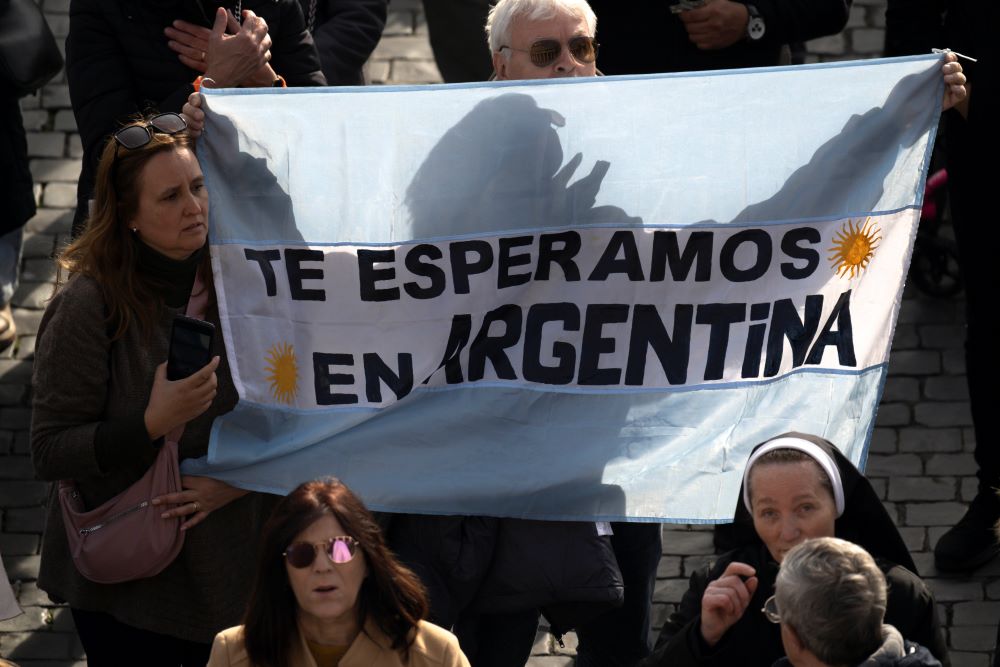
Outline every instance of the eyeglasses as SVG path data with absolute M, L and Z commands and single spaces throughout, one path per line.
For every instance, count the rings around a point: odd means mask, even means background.
M 358 543 L 355 538 L 348 536 L 337 536 L 319 543 L 296 542 L 290 545 L 283 554 L 289 564 L 293 567 L 300 569 L 311 566 L 315 559 L 317 550 L 321 548 L 332 563 L 339 564 L 345 564 L 351 561 L 357 553 Z
M 514 51 L 527 52 L 532 63 L 538 67 L 548 67 L 557 61 L 561 54 L 563 46 L 558 40 L 550 39 L 544 39 L 535 42 L 527 49 L 519 49 L 509 46 L 501 46 L 499 50 L 508 49 Z M 582 63 L 594 63 L 597 57 L 599 45 L 594 37 L 584 36 L 575 36 L 568 41 L 568 49 L 573 58 Z
M 133 150 L 146 145 L 152 140 L 154 131 L 162 134 L 173 135 L 183 131 L 187 126 L 186 122 L 180 114 L 171 112 L 159 114 L 149 119 L 149 121 L 129 125 L 118 130 L 112 135 L 117 144 L 128 150 Z
M 765 602 L 761 611 L 770 623 L 781 624 L 781 619 L 776 602 L 776 596 L 772 594 Z

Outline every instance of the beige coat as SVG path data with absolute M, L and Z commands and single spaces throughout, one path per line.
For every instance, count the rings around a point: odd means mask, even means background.
M 339 663 L 339 667 L 470 667 L 468 660 L 462 652 L 454 635 L 440 627 L 422 620 L 418 626 L 415 640 L 410 648 L 408 661 L 404 662 L 400 653 L 390 648 L 391 641 L 370 623 L 366 627 L 366 631 L 359 634 Z M 244 646 L 243 626 L 235 626 L 219 633 L 215 638 L 207 667 L 241 667 L 251 665 Z M 294 667 L 317 667 L 315 662 L 300 632 L 299 641 L 294 644 L 290 664 Z

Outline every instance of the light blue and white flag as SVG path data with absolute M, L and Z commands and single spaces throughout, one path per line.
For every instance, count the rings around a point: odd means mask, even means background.
M 318 475 L 337 475 L 377 510 L 562 519 L 717 521 L 733 516 L 743 467 L 754 444 L 790 429 L 822 435 L 863 465 L 880 395 L 943 91 L 938 56 L 881 61 L 707 73 L 448 86 L 208 92 L 206 133 L 199 149 L 211 200 L 213 266 L 226 347 L 240 401 L 235 411 L 216 421 L 207 459 L 185 462 L 186 473 L 208 474 L 245 488 L 283 493 Z

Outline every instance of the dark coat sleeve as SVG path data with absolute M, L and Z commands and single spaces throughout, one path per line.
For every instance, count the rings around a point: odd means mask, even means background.
M 322 71 L 319 57 L 312 37 L 306 29 L 304 17 L 298 0 L 283 0 L 280 4 L 280 17 L 277 27 L 272 21 L 269 25 L 269 33 L 272 40 L 271 54 L 272 58 L 270 64 L 277 74 L 283 77 L 289 86 L 323 86 L 327 83 Z
M 766 30 L 764 39 L 784 44 L 804 41 L 823 36 L 839 33 L 847 24 L 851 0 L 752 0 L 765 22 Z
M 105 414 L 109 391 L 111 340 L 104 317 L 103 298 L 97 285 L 88 278 L 76 277 L 55 296 L 46 311 L 39 328 L 33 374 L 33 397 L 31 435 L 32 460 L 38 479 L 50 481 L 100 475 L 108 471 L 108 461 L 115 461 L 115 455 L 122 455 L 118 462 L 122 466 L 131 465 L 137 460 L 149 461 L 155 454 L 141 421 L 141 415 L 137 415 L 138 425 L 106 420 Z M 97 444 L 102 428 L 107 429 L 104 436 L 119 445 L 102 458 Z
M 0 96 L 0 201 L 4 202 L 5 208 L 4 214 L 0 218 L 0 236 L 20 227 L 35 214 L 36 209 L 27 150 L 26 136 L 17 97 L 13 93 L 6 92 Z
M 769 666 L 784 655 L 778 627 L 768 622 L 759 611 L 768 597 L 773 594 L 776 567 L 761 560 L 760 548 L 748 547 L 723 555 L 709 567 L 702 568 L 691 575 L 689 587 L 675 613 L 670 616 L 664 626 L 652 656 L 642 663 L 643 667 L 728 667 L 741 664 L 746 667 Z M 758 586 L 743 616 L 728 630 L 714 647 L 708 647 L 700 635 L 700 618 L 701 600 L 709 583 L 720 577 L 732 562 L 747 563 L 757 570 Z
M 897 628 L 904 638 L 926 647 L 941 663 L 944 667 L 950 667 L 950 661 L 933 594 L 919 577 L 902 566 L 894 565 L 885 572 L 888 588 L 888 595 L 885 622 Z
M 312 34 L 322 63 L 322 70 L 329 85 L 362 85 L 361 69 L 379 42 L 385 25 L 387 14 L 387 0 L 327 0 L 319 3 L 324 11 L 318 13 Z

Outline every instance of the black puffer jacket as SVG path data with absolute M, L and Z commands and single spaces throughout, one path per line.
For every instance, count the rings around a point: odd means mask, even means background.
M 88 200 L 92 195 L 97 162 L 106 139 L 118 126 L 137 113 L 153 110 L 179 112 L 193 88 L 192 83 L 199 73 L 182 64 L 175 53 L 168 47 L 164 29 L 177 19 L 211 27 L 219 3 L 199 0 L 72 0 L 70 7 L 70 28 L 66 44 L 67 76 L 72 104 L 84 150 L 82 171 L 78 186 L 78 206 L 73 232 L 79 233 L 85 220 Z M 292 86 L 325 85 L 319 59 L 311 37 L 305 29 L 304 19 L 297 0 L 245 0 L 241 6 L 266 20 L 272 41 L 270 65 Z

